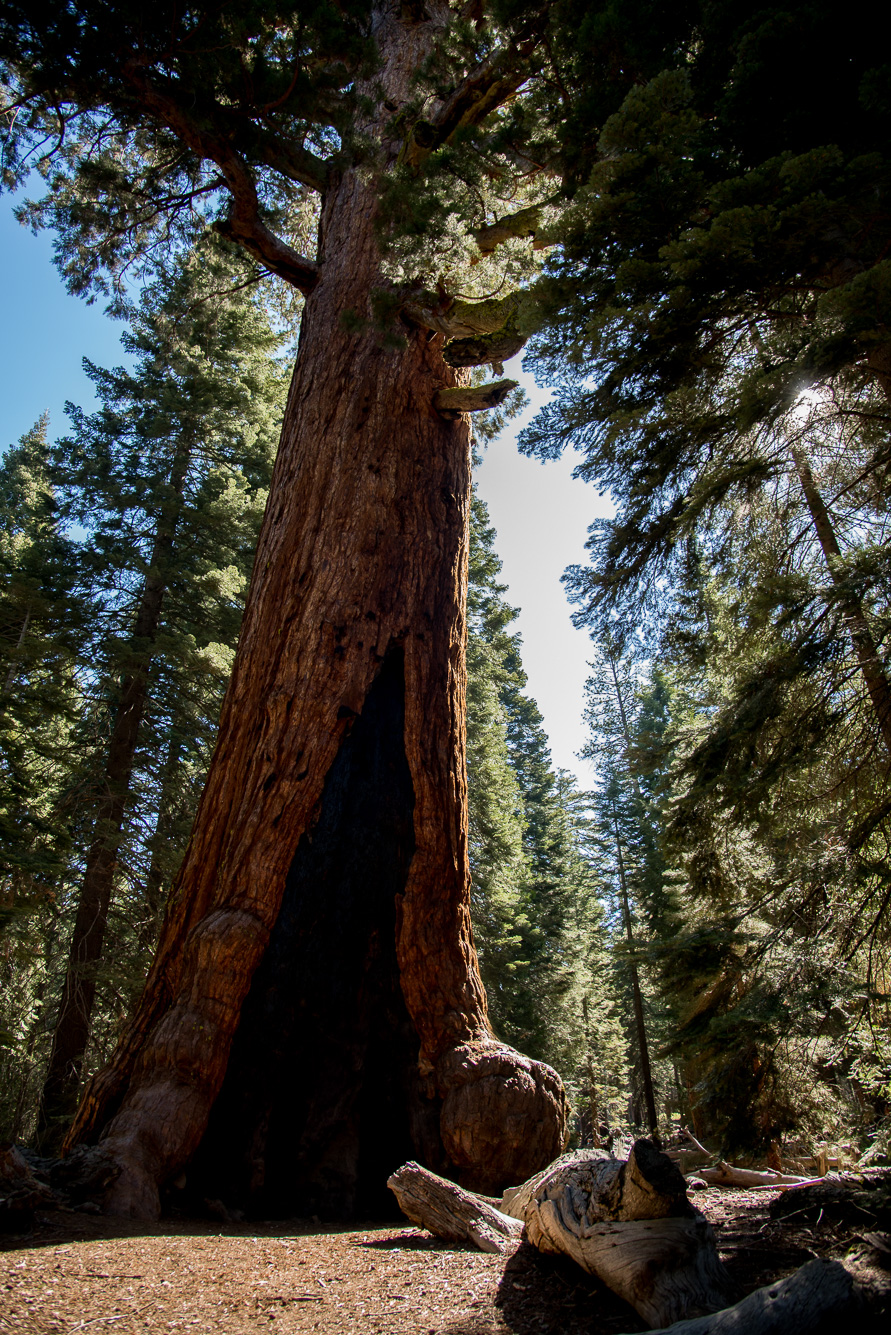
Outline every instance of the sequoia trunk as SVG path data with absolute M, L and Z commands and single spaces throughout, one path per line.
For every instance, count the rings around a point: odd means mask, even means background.
M 470 457 L 469 419 L 445 420 L 432 405 L 436 391 L 461 381 L 442 360 L 442 337 L 406 327 L 401 347 L 383 341 L 370 326 L 371 291 L 380 281 L 372 186 L 351 170 L 330 186 L 321 209 L 319 282 L 305 304 L 299 352 L 235 665 L 210 773 L 143 999 L 114 1060 L 88 1089 L 67 1144 L 102 1138 L 122 1169 L 108 1207 L 134 1216 L 157 1214 L 161 1186 L 182 1172 L 199 1193 L 267 1212 L 348 1214 L 385 1208 L 387 1175 L 408 1157 L 487 1189 L 524 1178 L 560 1151 L 565 1121 L 563 1090 L 555 1074 L 492 1039 L 470 927 L 464 742 L 465 624 Z M 395 23 L 380 39 L 387 61 L 383 77 L 395 96 L 406 97 L 417 53 L 404 50 L 417 31 Z

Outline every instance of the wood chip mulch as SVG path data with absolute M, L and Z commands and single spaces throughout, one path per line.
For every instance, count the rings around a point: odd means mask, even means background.
M 83 1214 L 53 1212 L 41 1215 L 29 1236 L 0 1238 L 0 1332 L 21 1335 L 165 1335 L 173 1331 L 198 1335 L 255 1335 L 259 1330 L 287 1335 L 331 1335 L 335 1332 L 405 1335 L 619 1335 L 646 1329 L 633 1310 L 567 1260 L 544 1257 L 525 1243 L 508 1259 L 448 1245 L 407 1224 L 332 1229 L 302 1221 L 241 1225 L 167 1221 L 151 1226 Z M 714 1225 L 720 1252 L 741 1295 L 787 1275 L 815 1255 L 844 1259 L 869 1294 L 868 1320 L 857 1332 L 888 1329 L 890 1271 L 874 1233 L 857 1234 L 848 1221 L 770 1218 L 769 1205 L 778 1193 L 708 1189 L 693 1198 Z

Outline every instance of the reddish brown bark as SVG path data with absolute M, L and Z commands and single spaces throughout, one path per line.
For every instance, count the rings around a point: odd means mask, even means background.
M 406 327 L 404 347 L 388 347 L 372 332 L 350 333 L 380 278 L 372 187 L 351 170 L 328 187 L 321 216 L 319 279 L 306 303 L 297 362 L 236 661 L 209 776 L 143 1000 L 114 1060 L 89 1088 L 66 1144 L 98 1137 L 122 1167 L 109 1208 L 136 1216 L 157 1214 L 160 1187 L 184 1167 L 209 1195 L 226 1145 L 241 1165 L 227 1185 L 268 1208 L 270 1184 L 290 1194 L 290 1208 L 344 1212 L 373 1204 L 373 1185 L 411 1156 L 484 1189 L 523 1179 L 560 1151 L 566 1106 L 558 1076 L 492 1039 L 470 926 L 465 759 L 465 619 L 470 432 L 467 417 L 445 421 L 432 405 L 438 389 L 463 382 L 442 360 L 442 338 Z M 430 32 L 398 21 L 393 12 L 377 35 L 385 56 L 384 85 L 393 101 L 404 98 Z M 265 1042 L 277 1075 L 266 1098 L 248 1087 L 260 1076 L 253 1056 Z M 374 1142 L 400 1117 L 386 1153 L 407 1150 L 388 1166 L 375 1160 Z M 365 840 L 370 842 L 367 888 L 357 864 Z M 288 995 L 279 1043 L 276 1006 Z M 291 1114 L 291 1145 L 281 1127 Z

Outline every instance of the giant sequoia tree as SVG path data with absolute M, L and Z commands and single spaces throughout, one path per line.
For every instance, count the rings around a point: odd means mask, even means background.
M 183 1172 L 201 1191 L 264 1208 L 372 1209 L 392 1167 L 409 1155 L 481 1187 L 523 1178 L 561 1148 L 566 1108 L 557 1076 L 492 1039 L 470 931 L 464 738 L 464 657 L 470 446 L 467 410 L 498 402 L 510 384 L 469 388 L 469 367 L 497 362 L 522 345 L 521 308 L 509 294 L 527 270 L 552 148 L 537 119 L 552 86 L 542 79 L 547 8 L 395 3 L 144 5 L 11 3 L 0 21 L 0 55 L 11 63 L 19 166 L 31 148 L 44 153 L 52 188 L 48 205 L 73 287 L 119 269 L 209 219 L 305 298 L 298 357 L 237 656 L 213 763 L 145 993 L 112 1064 L 88 1088 L 67 1144 L 100 1138 L 120 1168 L 109 1208 L 134 1215 L 155 1215 L 163 1185 Z M 318 198 L 317 257 L 297 251 Z

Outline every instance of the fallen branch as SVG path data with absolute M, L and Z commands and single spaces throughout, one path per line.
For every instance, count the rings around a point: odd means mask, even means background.
M 523 1233 L 522 1223 L 500 1211 L 480 1197 L 457 1186 L 410 1161 L 389 1178 L 388 1185 L 395 1195 L 403 1212 L 415 1223 L 447 1241 L 473 1243 L 485 1252 L 502 1254 L 513 1251 L 520 1241 Z
M 687 1127 L 682 1127 L 681 1133 L 689 1144 L 689 1148 L 696 1152 L 711 1156 L 710 1152 L 700 1143 Z
M 627 1161 L 612 1159 L 602 1151 L 566 1155 L 525 1183 L 504 1193 L 502 1210 L 411 1162 L 401 1168 L 388 1181 L 408 1218 L 447 1241 L 470 1241 L 485 1251 L 503 1252 L 514 1249 L 522 1236 L 544 1253 L 567 1255 L 629 1302 L 648 1323 L 657 1326 L 723 1307 L 729 1296 L 729 1281 L 719 1259 L 712 1231 L 705 1218 L 689 1205 L 683 1178 L 675 1166 L 647 1140 L 636 1141 Z
M 750 1335 L 809 1335 L 824 1331 L 849 1328 L 840 1322 L 858 1310 L 861 1303 L 860 1294 L 849 1273 L 840 1262 L 817 1259 L 809 1262 L 780 1283 L 756 1290 L 734 1306 L 701 1317 L 670 1325 L 671 1335 Z M 669 1335 L 664 1327 L 657 1335 Z
M 706 1149 L 686 1127 L 681 1127 L 679 1133 L 683 1143 L 664 1151 L 667 1155 L 679 1168 L 685 1177 L 693 1174 L 700 1176 L 699 1169 L 712 1163 L 714 1159 L 714 1154 Z
M 783 1185 L 798 1186 L 818 1179 L 812 1179 L 802 1176 L 785 1174 L 770 1170 L 759 1170 L 741 1169 L 722 1161 L 715 1168 L 698 1170 L 696 1175 L 712 1185 L 745 1188 L 774 1187 Z

